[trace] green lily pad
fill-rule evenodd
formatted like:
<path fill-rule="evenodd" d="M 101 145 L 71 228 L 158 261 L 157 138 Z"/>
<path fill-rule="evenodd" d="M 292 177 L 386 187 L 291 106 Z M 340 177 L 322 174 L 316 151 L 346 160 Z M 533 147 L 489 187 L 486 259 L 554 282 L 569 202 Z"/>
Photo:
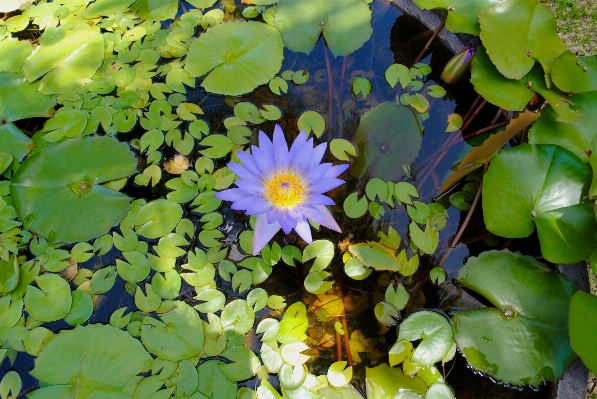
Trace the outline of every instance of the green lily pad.
<path fill-rule="evenodd" d="M 185 70 L 193 77 L 199 77 L 207 75 L 201 84 L 208 92 L 234 96 L 250 92 L 259 86 L 268 83 L 280 70 L 283 58 L 283 47 L 282 38 L 278 30 L 266 24 L 257 22 L 228 22 L 213 27 L 192 42 L 186 59 Z"/>
<path fill-rule="evenodd" d="M 580 93 L 597 90 L 597 56 L 577 57 L 569 51 L 564 51 L 554 62 L 552 69 L 552 79 L 555 85 L 564 92 Z"/>
<path fill-rule="evenodd" d="M 500 73 L 490 59 L 484 48 L 480 47 L 474 58 L 471 79 L 476 91 L 491 103 L 507 110 L 514 111 L 522 111 L 533 97 L 535 92 L 543 96 L 551 107 L 558 115 L 557 121 L 572 122 L 580 118 L 581 114 L 571 109 L 569 101 L 563 97 L 562 93 L 554 89 L 549 89 L 546 85 L 543 71 L 539 65 L 534 66 L 529 73 L 518 80 L 509 79 Z"/>
<path fill-rule="evenodd" d="M 97 137 L 75 138 L 49 145 L 42 151 L 25 160 L 12 179 L 10 190 L 14 205 L 20 220 L 32 219 L 27 229 L 46 238 L 54 234 L 58 241 L 68 243 L 87 240 L 104 234 L 121 220 L 129 208 L 130 198 L 116 191 L 104 187 L 102 183 L 126 177 L 136 171 L 137 160 L 127 145 L 109 137 Z"/>
<path fill-rule="evenodd" d="M 19 163 L 35 146 L 34 142 L 12 123 L 8 123 L 0 126 L 0 150 L 13 156 Z"/>
<path fill-rule="evenodd" d="M 16 288 L 19 281 L 20 271 L 17 257 L 13 255 L 7 260 L 0 259 L 0 294 L 8 293 L 12 291 Z"/>
<path fill-rule="evenodd" d="M 366 392 L 368 398 L 385 399 L 394 399 L 399 392 L 405 390 L 410 390 L 418 393 L 423 396 L 429 387 L 423 379 L 417 376 L 405 376 L 400 368 L 396 367 L 391 367 L 387 364 L 381 364 L 372 368 L 366 368 Z"/>
<path fill-rule="evenodd" d="M 541 115 L 534 124 L 529 132 L 529 144 L 554 144 L 562 146 L 575 154 L 586 164 L 589 160 L 589 154 L 597 152 L 597 91 L 573 95 L 570 100 L 573 104 L 571 108 L 580 112 L 582 115 L 579 120 L 571 123 L 558 122 L 558 115 L 552 108 L 545 108 L 541 111 Z"/>
<path fill-rule="evenodd" d="M 457 33 L 466 33 L 477 36 L 480 34 L 478 18 L 479 13 L 488 9 L 501 1 L 499 0 L 414 0 L 414 3 L 422 9 L 427 10 L 440 8 L 448 11 L 448 16 L 445 25 L 447 30 Z"/>
<path fill-rule="evenodd" d="M 59 94 L 66 86 L 79 79 L 91 79 L 102 63 L 104 56 L 104 38 L 102 34 L 93 30 L 73 30 L 66 33 L 61 41 L 51 46 L 41 44 L 30 57 L 25 60 L 23 70 L 25 76 L 30 82 L 41 78 L 39 85 L 39 91 L 44 94 Z"/>
<path fill-rule="evenodd" d="M 153 239 L 159 238 L 168 234 L 174 229 L 182 217 L 183 210 L 178 203 L 164 199 L 158 199 L 143 206 L 138 212 L 135 218 L 135 223 L 137 234 L 141 235 L 148 238 Z"/>
<path fill-rule="evenodd" d="M 178 0 L 138 0 L 131 9 L 140 17 L 146 20 L 154 20 L 161 21 L 175 18 L 178 8 Z"/>
<path fill-rule="evenodd" d="M 569 317 L 570 343 L 575 352 L 580 356 L 584 363 L 593 373 L 597 372 L 597 344 L 594 338 L 594 333 L 597 328 L 597 297 L 581 291 L 577 291 L 573 296 L 570 305 Z"/>
<path fill-rule="evenodd" d="M 129 6 L 135 2 L 135 0 L 97 0 L 86 7 L 82 14 L 84 18 L 90 19 L 95 18 L 102 16 L 116 16 L 126 11 L 129 7 Z"/>
<path fill-rule="evenodd" d="M 534 230 L 536 223 L 543 256 L 554 263 L 574 263 L 588 258 L 597 245 L 594 235 L 586 233 L 596 231 L 597 224 L 590 204 L 582 202 L 588 191 L 592 175 L 586 165 L 576 156 L 564 148 L 556 145 L 524 145 L 500 151 L 492 160 L 484 179 L 482 194 L 483 208 L 485 223 L 489 231 L 499 236 L 512 238 L 529 236 Z"/>
<path fill-rule="evenodd" d="M 30 83 L 21 75 L 14 73 L 0 73 L 0 120 L 4 121 L 0 125 L 11 122 L 23 119 L 37 117 L 49 117 L 49 111 L 56 103 L 55 96 L 42 94 L 38 92 L 39 86 L 39 82 Z"/>
<path fill-rule="evenodd" d="M 0 43 L 0 54 L 3 54 L 3 58 L 0 61 L 0 72 L 13 72 L 17 73 L 21 71 L 23 61 L 31 54 L 33 47 L 31 43 L 27 40 L 19 40 L 15 38 L 5 37 Z"/>
<path fill-rule="evenodd" d="M 348 55 L 359 49 L 371 37 L 373 30 L 371 26 L 372 12 L 368 5 L 361 0 L 285 0 L 276 5 L 273 24 L 282 34 L 285 46 L 292 51 L 310 54 L 322 33 L 329 49 L 335 57 Z"/>
<path fill-rule="evenodd" d="M 396 256 L 396 251 L 381 244 L 376 242 L 369 242 L 365 243 L 359 243 L 350 245 L 348 249 L 350 253 L 361 261 L 363 265 L 379 271 L 383 270 L 398 271 L 402 268 L 402 265 Z"/>
<path fill-rule="evenodd" d="M 55 321 L 61 319 L 67 315 L 71 309 L 72 300 L 70 288 L 68 284 L 63 278 L 56 274 L 47 273 L 35 278 L 37 286 L 29 285 L 25 295 L 25 310 L 35 319 L 41 321 Z"/>
<path fill-rule="evenodd" d="M 454 312 L 452 317 L 455 341 L 469 363 L 476 369 L 506 383 L 517 385 L 529 384 L 535 386 L 544 381 L 553 381 L 562 376 L 564 371 L 575 356 L 570 346 L 568 334 L 568 312 L 571 297 L 575 290 L 574 285 L 533 258 L 505 250 L 485 252 L 478 257 L 471 257 L 459 273 L 458 282 L 486 297 L 495 307 Z"/>
<path fill-rule="evenodd" d="M 422 339 L 413 353 L 410 361 L 426 366 L 430 366 L 439 361 L 447 355 L 453 343 L 453 333 L 452 328 L 448 320 L 442 315 L 436 312 L 424 310 L 412 314 L 400 324 L 398 337 L 398 341 L 402 340 L 411 341 Z"/>
<path fill-rule="evenodd" d="M 167 311 L 158 313 L 161 321 L 149 316 L 143 318 L 141 332 L 142 341 L 149 352 L 168 360 L 174 361 L 178 361 L 196 356 L 200 352 L 204 342 L 203 326 L 202 321 L 197 311 L 182 301 L 170 301 L 163 304 L 167 306 Z"/>
<path fill-rule="evenodd" d="M 35 399 L 47 398 L 96 397 L 124 398 L 130 396 L 123 394 L 123 389 L 130 379 L 151 368 L 152 359 L 139 341 L 130 336 L 127 332 L 108 325 L 95 324 L 87 326 L 78 326 L 72 330 L 63 330 L 44 346 L 35 361 L 35 367 L 30 373 L 42 383 L 42 388 L 26 395 Z M 56 393 L 56 389 L 64 393 L 63 397 Z"/>
<path fill-rule="evenodd" d="M 358 148 L 358 156 L 351 168 L 351 173 L 355 176 L 361 176 L 365 174 L 371 177 L 378 177 L 387 181 L 398 181 L 405 175 L 402 165 L 408 165 L 416 159 L 421 147 L 423 131 L 423 127 L 415 111 L 405 106 L 397 105 L 393 102 L 382 102 L 366 113 L 361 118 L 360 123 L 353 141 Z"/>
<path fill-rule="evenodd" d="M 531 70 L 537 60 L 548 74 L 555 59 L 567 49 L 558 34 L 555 18 L 550 9 L 536 0 L 504 0 L 492 8 L 479 14 L 479 19 L 481 30 L 480 36 L 490 58 L 499 71 L 509 79 L 520 79 Z"/>

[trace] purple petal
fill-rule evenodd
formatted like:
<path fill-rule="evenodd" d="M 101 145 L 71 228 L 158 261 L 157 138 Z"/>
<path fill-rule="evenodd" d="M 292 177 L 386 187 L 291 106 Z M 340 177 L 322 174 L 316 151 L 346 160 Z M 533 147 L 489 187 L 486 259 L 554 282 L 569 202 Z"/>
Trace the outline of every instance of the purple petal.
<path fill-rule="evenodd" d="M 267 175 L 271 173 L 275 166 L 274 159 L 274 154 L 268 155 L 268 153 L 260 148 L 256 147 L 253 147 L 253 153 L 255 162 L 260 170 L 262 176 Z"/>
<path fill-rule="evenodd" d="M 289 153 L 290 159 L 293 159 L 303 146 L 307 143 L 305 130 L 304 132 L 303 130 L 296 138 L 291 147 Z"/>
<path fill-rule="evenodd" d="M 260 184 L 254 181 L 244 180 L 238 180 L 234 183 L 241 189 L 253 195 L 260 195 L 263 191 L 263 186 Z"/>
<path fill-rule="evenodd" d="M 275 154 L 274 151 L 274 147 L 268 136 L 262 131 L 259 131 L 259 148 L 266 153 L 269 156 L 272 160 Z"/>
<path fill-rule="evenodd" d="M 257 215 L 252 248 L 252 255 L 254 256 L 258 255 L 261 250 L 273 237 L 281 227 L 279 223 L 277 222 L 270 224 L 267 223 L 267 219 L 265 214 Z"/>
<path fill-rule="evenodd" d="M 325 195 L 319 194 L 310 194 L 306 201 L 309 205 L 335 205 L 335 202 L 329 197 Z"/>
<path fill-rule="evenodd" d="M 252 196 L 247 193 L 243 199 L 233 203 L 231 208 L 235 210 L 244 210 L 249 215 L 257 215 L 262 213 L 266 213 L 272 206 L 266 201 L 256 196 Z"/>
<path fill-rule="evenodd" d="M 241 164 L 231 162 L 226 165 L 238 176 L 238 177 L 242 179 L 254 181 L 258 181 L 259 179 L 259 175 L 256 175 L 252 172 L 245 166 Z"/>
<path fill-rule="evenodd" d="M 296 227 L 296 222 L 289 218 L 285 215 L 279 219 L 280 226 L 281 224 L 282 229 L 285 233 L 286 234 L 290 233 L 292 229 Z"/>
<path fill-rule="evenodd" d="M 288 146 L 284 137 L 282 130 L 277 124 L 274 133 L 273 143 L 275 154 L 275 163 L 277 167 L 281 167 L 287 169 L 289 165 L 290 161 L 288 149 Z"/>
<path fill-rule="evenodd" d="M 247 197 L 247 193 L 239 188 L 231 188 L 233 189 L 229 189 L 218 192 L 215 195 L 216 198 L 221 200 L 234 202 L 237 201 L 244 199 Z"/>
<path fill-rule="evenodd" d="M 327 173 L 322 177 L 324 178 L 334 178 L 338 176 L 344 172 L 351 165 L 349 164 L 338 164 L 340 165 L 335 165 L 331 167 Z"/>
<path fill-rule="evenodd" d="M 322 179 L 318 181 L 311 184 L 310 189 L 312 193 L 322 193 L 327 192 L 345 183 L 342 179 L 333 178 L 331 179 Z"/>
<path fill-rule="evenodd" d="M 312 146 L 312 138 L 307 143 L 299 149 L 296 155 L 292 158 L 292 162 L 295 167 L 305 173 L 308 169 L 312 158 L 313 149 Z"/>
<path fill-rule="evenodd" d="M 320 211 L 320 212 L 323 216 L 322 220 L 314 220 L 324 226 L 328 228 L 337 232 L 341 233 L 341 229 L 338 224 L 333 217 L 333 216 L 328 209 L 324 206 L 320 205 L 316 205 L 315 208 Z"/>
<path fill-rule="evenodd" d="M 242 162 L 245 167 L 249 170 L 256 176 L 260 176 L 261 172 L 257 166 L 254 160 L 253 155 L 243 151 L 238 151 L 237 154 L 239 158 Z"/>
<path fill-rule="evenodd" d="M 295 227 L 295 230 L 302 239 L 309 244 L 312 242 L 311 228 L 309 224 L 306 220 L 302 220 L 304 221 L 300 221 Z"/>
<path fill-rule="evenodd" d="M 309 170 L 305 176 L 308 180 L 312 181 L 316 181 L 324 177 L 327 173 L 331 166 L 331 164 L 329 163 L 325 163 L 323 164 L 317 165 Z"/>
<path fill-rule="evenodd" d="M 310 162 L 309 166 L 310 168 L 314 167 L 320 163 L 324 155 L 327 148 L 327 143 L 322 143 L 314 148 L 312 153 Z"/>

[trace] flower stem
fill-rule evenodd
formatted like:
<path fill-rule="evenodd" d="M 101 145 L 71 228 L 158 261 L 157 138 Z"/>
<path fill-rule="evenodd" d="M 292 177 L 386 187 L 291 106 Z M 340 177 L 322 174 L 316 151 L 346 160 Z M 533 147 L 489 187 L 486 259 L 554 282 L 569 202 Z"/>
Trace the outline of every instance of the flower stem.
<path fill-rule="evenodd" d="M 413 65 L 417 64 L 423 57 L 426 51 L 428 50 L 435 39 L 444 26 L 448 16 L 448 12 L 446 14 L 442 21 L 431 37 L 425 45 L 423 49 L 413 63 Z"/>

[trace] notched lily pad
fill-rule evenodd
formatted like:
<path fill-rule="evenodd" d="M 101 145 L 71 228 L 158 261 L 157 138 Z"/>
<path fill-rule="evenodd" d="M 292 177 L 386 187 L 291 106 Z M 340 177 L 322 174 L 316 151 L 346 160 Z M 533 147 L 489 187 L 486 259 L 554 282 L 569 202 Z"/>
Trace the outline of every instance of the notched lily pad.
<path fill-rule="evenodd" d="M 200 77 L 208 74 L 200 85 L 210 92 L 234 96 L 250 92 L 259 86 L 268 83 L 280 70 L 283 58 L 283 47 L 282 38 L 278 30 L 266 24 L 257 22 L 228 22 L 213 27 L 192 42 L 187 57 L 185 69 L 192 77 Z"/>
<path fill-rule="evenodd" d="M 49 145 L 42 151 L 25 160 L 12 179 L 10 190 L 18 216 L 21 221 L 26 219 L 31 220 L 28 229 L 46 238 L 52 236 L 60 242 L 70 243 L 87 240 L 105 233 L 120 221 L 129 208 L 130 198 L 123 194 L 105 187 L 103 183 L 126 177 L 136 171 L 137 160 L 127 145 L 109 137 L 101 137 L 76 138 Z"/>
<path fill-rule="evenodd" d="M 564 371 L 575 356 L 570 346 L 568 332 L 568 311 L 572 295 L 575 290 L 574 285 L 533 258 L 505 250 L 485 252 L 478 257 L 471 257 L 459 273 L 458 282 L 486 297 L 495 307 L 458 311 L 453 313 L 454 339 L 469 363 L 478 370 L 506 383 L 517 385 L 537 385 L 543 381 L 553 381 L 562 376 Z"/>

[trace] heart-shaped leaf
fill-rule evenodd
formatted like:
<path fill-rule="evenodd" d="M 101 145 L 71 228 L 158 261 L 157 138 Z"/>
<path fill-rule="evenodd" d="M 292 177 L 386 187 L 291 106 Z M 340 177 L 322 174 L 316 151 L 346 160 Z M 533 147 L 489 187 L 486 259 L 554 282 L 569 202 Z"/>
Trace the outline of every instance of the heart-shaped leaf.
<path fill-rule="evenodd" d="M 548 74 L 555 59 L 567 49 L 558 34 L 555 18 L 550 9 L 536 0 L 504 0 L 492 8 L 479 14 L 479 19 L 481 30 L 480 37 L 492 61 L 500 72 L 509 79 L 520 79 L 531 70 L 537 60 L 542 66 Z"/>
<path fill-rule="evenodd" d="M 55 234 L 57 241 L 69 243 L 88 240 L 105 233 L 120 221 L 129 208 L 130 198 L 101 184 L 126 177 L 136 171 L 137 161 L 127 144 L 121 143 L 111 137 L 97 137 L 75 138 L 49 145 L 42 151 L 25 160 L 12 179 L 10 190 L 18 216 L 21 221 L 28 217 L 33 219 L 27 229 L 47 238 Z"/>
<path fill-rule="evenodd" d="M 408 165 L 416 159 L 421 148 L 423 129 L 420 119 L 413 110 L 406 106 L 398 105 L 393 102 L 382 102 L 362 116 L 353 141 L 358 148 L 358 156 L 351 168 L 351 173 L 355 176 L 360 176 L 366 173 L 371 177 L 378 177 L 384 180 L 396 181 L 401 179 L 404 175 L 403 165 Z"/>
<path fill-rule="evenodd" d="M 30 57 L 25 60 L 23 70 L 25 77 L 30 81 L 34 81 L 40 78 L 39 91 L 45 94 L 59 94 L 66 86 L 79 79 L 90 79 L 101 65 L 104 57 L 104 36 L 96 30 L 71 30 L 65 34 L 61 41 L 51 46 L 47 45 L 40 45 Z"/>
<path fill-rule="evenodd" d="M 543 256 L 550 261 L 558 263 L 574 263 L 588 258 L 597 245 L 594 234 L 586 234 L 597 230 L 597 224 L 591 210 L 591 204 L 582 204 L 583 198 L 587 195 L 591 177 L 591 173 L 585 164 L 576 156 L 564 148 L 556 145 L 524 145 L 500 151 L 492 160 L 488 171 L 484 177 L 482 196 L 485 223 L 489 231 L 499 236 L 512 238 L 529 236 L 537 226 Z"/>
<path fill-rule="evenodd" d="M 72 330 L 63 330 L 42 347 L 41 351 L 35 361 L 35 368 L 30 372 L 33 376 L 41 381 L 44 387 L 27 395 L 32 398 L 90 396 L 129 397 L 121 392 L 131 378 L 150 369 L 153 360 L 143 347 L 141 343 L 126 332 L 108 325 L 96 324 L 87 326 L 78 326 Z M 65 395 L 61 396 L 54 389 L 64 389 Z"/>
<path fill-rule="evenodd" d="M 413 353 L 410 361 L 426 366 L 434 364 L 447 355 L 453 343 L 453 333 L 452 328 L 448 320 L 442 315 L 436 312 L 424 310 L 412 314 L 400 324 L 398 337 L 398 341 L 402 340 L 411 341 L 422 339 Z"/>
<path fill-rule="evenodd" d="M 0 119 L 1 121 L 0 126 L 6 123 L 28 118 L 39 117 L 48 117 L 50 109 L 56 104 L 55 96 L 46 95 L 38 92 L 39 86 L 39 82 L 30 83 L 21 75 L 14 73 L 0 73 Z"/>
<path fill-rule="evenodd" d="M 446 22 L 446 29 L 452 32 L 459 33 L 466 33 L 477 36 L 480 34 L 478 18 L 479 13 L 488 9 L 498 3 L 500 0 L 414 0 L 414 3 L 421 8 L 427 10 L 439 8 L 447 10 L 448 14 Z"/>
<path fill-rule="evenodd" d="M 536 386 L 543 381 L 553 381 L 562 376 L 564 371 L 575 356 L 569 343 L 568 330 L 568 310 L 575 285 L 533 258 L 505 250 L 485 252 L 478 257 L 471 257 L 459 273 L 458 282 L 482 295 L 496 307 L 453 312 L 452 318 L 455 341 L 469 363 L 478 370 L 509 384 L 520 385 L 528 384 Z"/>
<path fill-rule="evenodd" d="M 250 92 L 260 85 L 267 83 L 278 73 L 281 67 L 283 58 L 283 46 L 282 39 L 278 30 L 264 23 L 252 22 L 229 22 L 215 26 L 193 41 L 188 52 L 185 70 L 193 77 L 200 77 L 207 74 L 201 85 L 210 92 L 234 96 Z"/>
<path fill-rule="evenodd" d="M 574 104 L 570 107 L 582 114 L 579 120 L 571 123 L 567 123 L 559 122 L 557 113 L 553 109 L 546 107 L 541 111 L 541 115 L 537 120 L 529 132 L 529 144 L 557 144 L 567 149 L 575 154 L 585 163 L 589 161 L 589 154 L 597 152 L 597 91 L 594 91 L 575 95 L 570 97 L 570 101 Z"/>
<path fill-rule="evenodd" d="M 335 57 L 348 55 L 359 49 L 371 37 L 373 30 L 371 26 L 372 12 L 368 5 L 361 0 L 284 0 L 276 6 L 274 16 L 274 25 L 282 34 L 285 46 L 293 51 L 309 54 L 313 49 L 322 33 L 330 50 Z"/>

